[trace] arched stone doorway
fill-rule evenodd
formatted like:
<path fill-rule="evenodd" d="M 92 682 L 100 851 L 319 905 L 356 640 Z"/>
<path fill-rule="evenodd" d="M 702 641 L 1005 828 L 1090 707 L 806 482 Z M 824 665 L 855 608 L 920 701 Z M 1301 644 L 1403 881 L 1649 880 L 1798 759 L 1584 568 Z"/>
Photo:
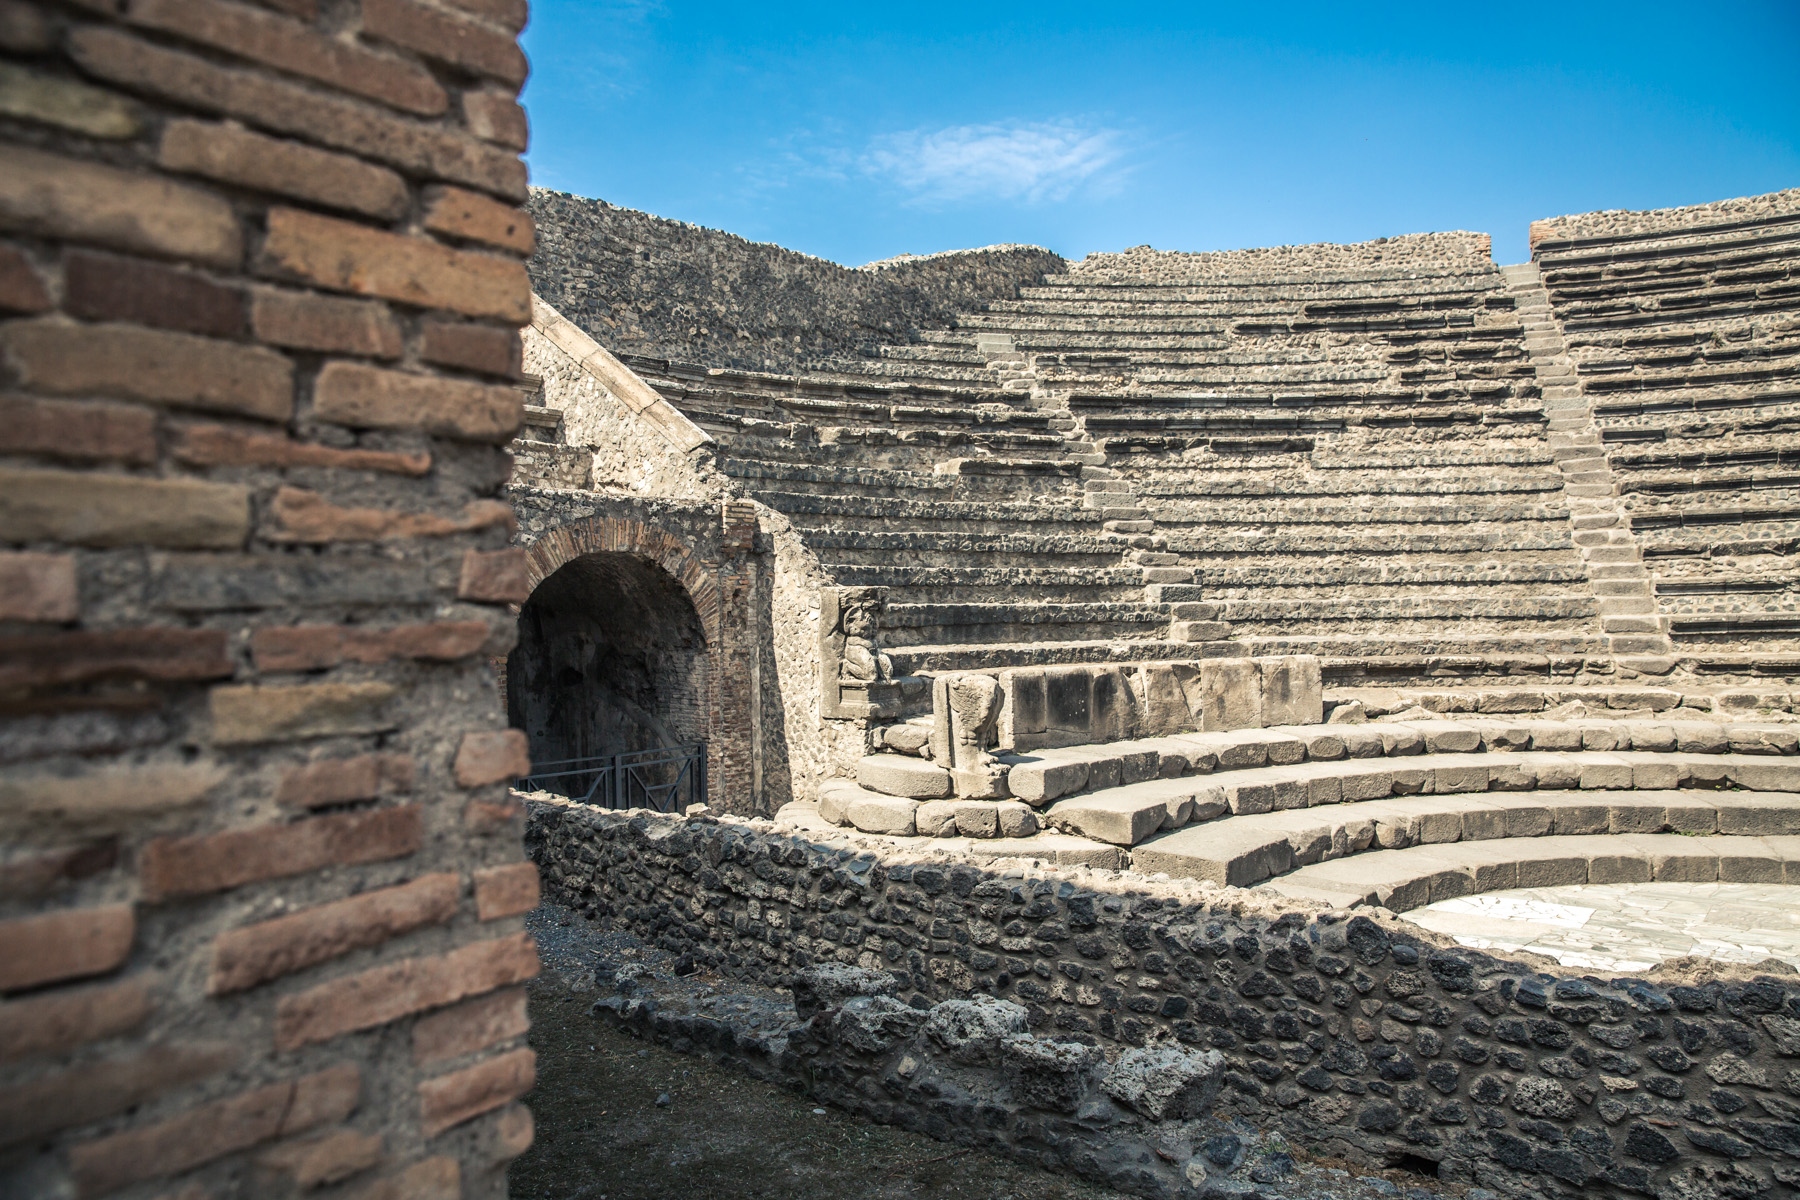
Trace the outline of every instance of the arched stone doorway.
<path fill-rule="evenodd" d="M 662 749 L 708 739 L 712 668 L 706 631 L 686 588 L 657 563 L 629 552 L 603 551 L 582 554 L 560 565 L 538 585 L 519 613 L 519 642 L 506 662 L 509 724 L 526 731 L 534 764 Z"/>

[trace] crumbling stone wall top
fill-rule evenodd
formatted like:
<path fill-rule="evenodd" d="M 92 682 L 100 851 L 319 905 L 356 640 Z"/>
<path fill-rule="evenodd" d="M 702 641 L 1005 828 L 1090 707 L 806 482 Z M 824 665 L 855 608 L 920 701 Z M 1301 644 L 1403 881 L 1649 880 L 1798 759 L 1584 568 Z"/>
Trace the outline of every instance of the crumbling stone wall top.
<path fill-rule="evenodd" d="M 1532 246 L 1566 241 L 1641 236 L 1665 232 L 1675 236 L 1712 227 L 1724 227 L 1800 217 L 1800 187 L 1765 194 L 1721 200 L 1707 203 L 1652 210 L 1607 210 L 1542 219 L 1531 223 L 1530 239 Z"/>
<path fill-rule="evenodd" d="M 1486 233 L 1453 231 L 1402 235 L 1353 244 L 1319 243 L 1197 253 L 1157 250 L 1145 245 L 1114 253 L 1092 253 L 1071 266 L 1070 273 L 1077 276 L 1117 276 L 1144 284 L 1171 283 L 1262 275 L 1281 277 L 1350 272 L 1457 274 L 1493 269 L 1490 238 Z"/>

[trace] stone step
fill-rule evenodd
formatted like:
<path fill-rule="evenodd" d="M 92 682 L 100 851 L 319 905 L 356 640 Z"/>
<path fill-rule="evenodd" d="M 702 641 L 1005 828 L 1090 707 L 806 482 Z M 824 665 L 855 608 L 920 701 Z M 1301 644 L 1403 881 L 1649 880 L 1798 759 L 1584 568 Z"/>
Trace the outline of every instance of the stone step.
<path fill-rule="evenodd" d="M 1676 834 L 1601 834 L 1585 836 L 1555 836 L 1378 851 L 1304 867 L 1262 885 L 1260 889 L 1285 897 L 1323 902 L 1338 908 L 1378 905 L 1402 912 L 1459 896 L 1504 889 L 1655 881 L 1706 882 L 1800 883 L 1800 838 L 1774 835 L 1763 837 L 1732 836 L 1692 837 Z"/>
<path fill-rule="evenodd" d="M 1675 832 L 1692 835 L 1800 835 L 1800 794 L 1783 792 L 1642 791 L 1611 793 L 1549 790 L 1539 792 L 1432 795 L 1221 819 L 1149 838 L 1132 851 L 1133 869 L 1213 881 L 1222 885 L 1248 887 L 1302 867 L 1382 850 L 1517 838 Z M 1055 807 L 1046 816 L 1056 825 Z"/>

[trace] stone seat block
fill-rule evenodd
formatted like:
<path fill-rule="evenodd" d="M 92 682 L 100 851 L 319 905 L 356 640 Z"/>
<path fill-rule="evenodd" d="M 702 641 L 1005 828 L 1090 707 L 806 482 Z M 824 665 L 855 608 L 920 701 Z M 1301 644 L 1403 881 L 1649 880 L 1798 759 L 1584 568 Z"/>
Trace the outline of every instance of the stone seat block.
<path fill-rule="evenodd" d="M 951 775 L 943 768 L 917 758 L 895 754 L 867 755 L 858 761 L 857 781 L 863 788 L 876 793 L 916 800 L 938 799 L 952 795 Z"/>
<path fill-rule="evenodd" d="M 1118 787 L 1057 802 L 1046 810 L 1044 819 L 1052 826 L 1118 845 L 1135 845 L 1159 830 L 1178 828 L 1194 820 L 1207 821 L 1224 813 L 1227 807 L 1222 789 L 1199 779 L 1158 779 Z"/>

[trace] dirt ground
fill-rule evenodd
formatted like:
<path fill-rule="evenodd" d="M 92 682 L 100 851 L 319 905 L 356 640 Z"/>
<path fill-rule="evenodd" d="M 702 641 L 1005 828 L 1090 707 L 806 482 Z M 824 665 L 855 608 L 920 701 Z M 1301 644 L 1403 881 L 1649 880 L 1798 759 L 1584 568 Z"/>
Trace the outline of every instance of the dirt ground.
<path fill-rule="evenodd" d="M 863 1124 L 834 1109 L 816 1113 L 814 1104 L 793 1092 L 624 1035 L 588 1015 L 594 992 L 571 990 L 572 979 L 548 970 L 531 988 L 532 1045 L 538 1053 L 538 1084 L 527 1099 L 536 1119 L 536 1142 L 509 1172 L 514 1200 L 852 1200 L 856 1198 L 947 1200 L 1125 1200 L 1117 1193 L 898 1130 Z"/>

